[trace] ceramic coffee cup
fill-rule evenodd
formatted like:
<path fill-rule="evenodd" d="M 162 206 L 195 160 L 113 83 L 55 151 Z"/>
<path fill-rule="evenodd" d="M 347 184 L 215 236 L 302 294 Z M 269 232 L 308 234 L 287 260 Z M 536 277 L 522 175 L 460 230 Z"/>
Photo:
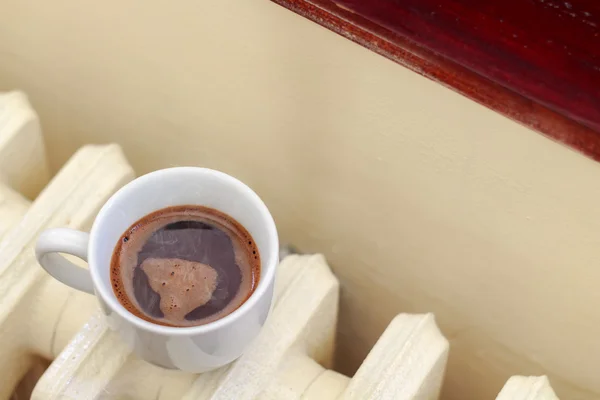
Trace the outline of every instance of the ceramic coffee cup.
<path fill-rule="evenodd" d="M 48 229 L 37 238 L 36 257 L 43 268 L 56 279 L 76 289 L 96 295 L 110 328 L 117 332 L 136 354 L 149 362 L 163 367 L 197 373 L 224 366 L 239 357 L 259 333 L 271 308 L 276 268 L 278 263 L 278 238 L 275 224 L 267 207 L 254 191 L 238 180 L 222 172 L 197 167 L 179 167 L 155 171 L 134 180 L 115 193 L 100 210 L 89 233 L 63 228 Z M 261 271 L 258 285 L 253 293 L 237 310 L 216 321 L 193 327 L 169 327 L 148 322 L 132 314 L 121 305 L 111 288 L 110 265 L 112 255 L 119 238 L 135 222 L 154 211 L 177 205 L 201 205 L 222 211 L 241 223 L 253 237 L 261 257 Z M 89 269 L 84 269 L 70 262 L 59 253 L 71 254 L 88 262 Z"/>

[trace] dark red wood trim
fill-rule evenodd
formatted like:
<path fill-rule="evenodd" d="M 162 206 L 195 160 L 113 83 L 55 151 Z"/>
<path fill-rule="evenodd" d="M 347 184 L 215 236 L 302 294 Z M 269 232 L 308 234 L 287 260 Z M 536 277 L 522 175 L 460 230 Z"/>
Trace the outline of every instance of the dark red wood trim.
<path fill-rule="evenodd" d="M 600 161 L 600 3 L 593 0 L 573 0 L 569 2 L 550 0 L 334 0 L 271 0 L 416 72 L 440 83 L 502 114 Z"/>

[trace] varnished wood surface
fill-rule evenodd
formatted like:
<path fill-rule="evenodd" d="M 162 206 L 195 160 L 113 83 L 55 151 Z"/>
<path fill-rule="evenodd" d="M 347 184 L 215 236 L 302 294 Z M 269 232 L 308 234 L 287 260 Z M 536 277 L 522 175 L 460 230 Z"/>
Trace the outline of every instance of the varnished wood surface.
<path fill-rule="evenodd" d="M 574 148 L 595 159 L 600 161 L 600 3 L 589 0 L 575 0 L 568 2 L 544 0 L 494 0 L 483 2 L 472 0 L 372 0 L 367 2 L 358 0 L 273 0 L 278 3 L 356 42 L 534 129 Z"/>

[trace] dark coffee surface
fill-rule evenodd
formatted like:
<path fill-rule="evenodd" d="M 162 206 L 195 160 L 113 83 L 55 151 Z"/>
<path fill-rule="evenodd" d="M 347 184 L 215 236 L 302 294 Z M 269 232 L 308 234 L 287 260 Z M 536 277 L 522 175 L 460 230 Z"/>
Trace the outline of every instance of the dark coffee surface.
<path fill-rule="evenodd" d="M 236 220 L 216 210 L 199 206 L 178 206 L 157 211 L 139 220 L 123 234 L 115 249 L 111 264 L 111 279 L 114 291 L 121 304 L 136 316 L 158 324 L 183 327 L 201 325 L 224 317 L 239 307 L 251 294 L 258 283 L 260 272 L 260 258 L 252 237 Z"/>

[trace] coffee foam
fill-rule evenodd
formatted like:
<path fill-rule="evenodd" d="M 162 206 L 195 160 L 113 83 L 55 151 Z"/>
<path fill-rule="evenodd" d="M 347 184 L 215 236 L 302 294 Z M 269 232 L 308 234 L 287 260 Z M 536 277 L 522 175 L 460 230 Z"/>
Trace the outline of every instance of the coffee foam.
<path fill-rule="evenodd" d="M 148 258 L 139 266 L 148 276 L 149 286 L 160 295 L 160 307 L 165 319 L 177 325 L 186 324 L 185 316 L 193 310 L 206 304 L 212 297 L 217 285 L 218 276 L 216 270 L 205 264 L 174 258 L 164 259 Z"/>

